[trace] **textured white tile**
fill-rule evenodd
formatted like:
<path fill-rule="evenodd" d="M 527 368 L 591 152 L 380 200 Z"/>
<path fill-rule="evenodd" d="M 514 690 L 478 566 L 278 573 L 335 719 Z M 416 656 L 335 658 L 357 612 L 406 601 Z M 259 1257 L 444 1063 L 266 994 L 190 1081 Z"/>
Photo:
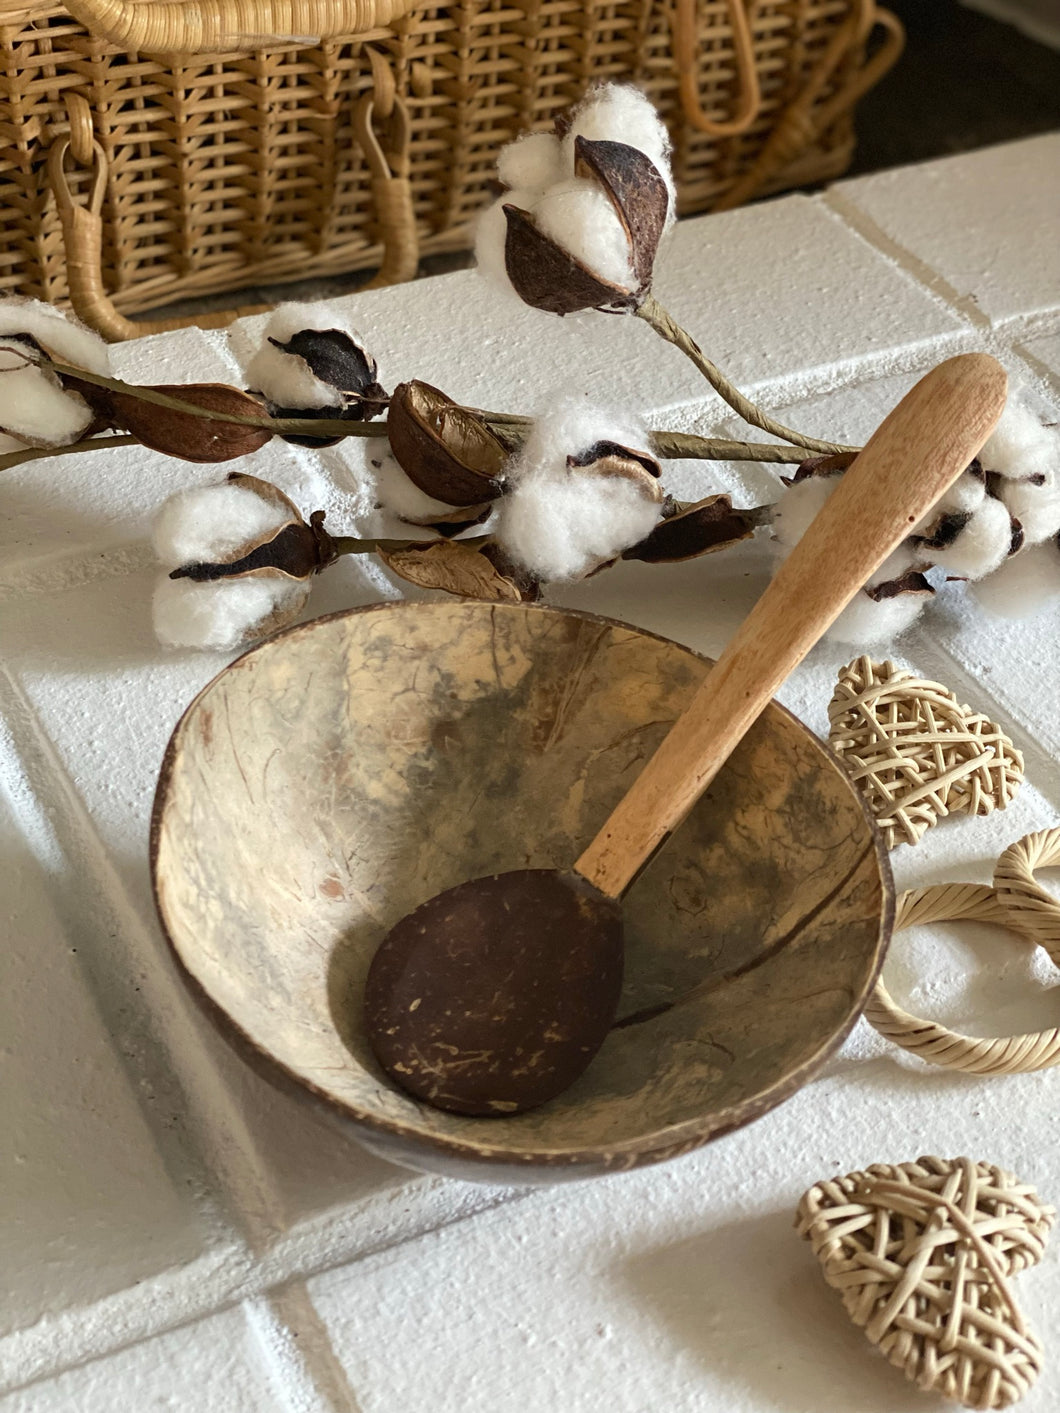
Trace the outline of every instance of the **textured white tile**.
<path fill-rule="evenodd" d="M 0 1157 L 0 1187 L 8 1219 L 0 1224 L 0 1335 L 31 1325 L 45 1314 L 83 1305 L 200 1255 L 208 1239 L 185 1181 L 177 1185 L 165 1169 L 139 1104 L 152 1105 L 152 1095 L 138 1093 L 96 1008 L 77 955 L 91 945 L 89 920 L 72 929 L 56 914 L 48 874 L 29 849 L 0 780 L 0 924 L 4 937 L 4 979 L 0 994 L 0 1089 L 4 1118 Z M 156 1112 L 154 1121 L 170 1125 L 180 1116 Z"/>
<path fill-rule="evenodd" d="M 839 184 L 838 197 L 864 212 L 885 235 L 939 275 L 959 298 L 968 298 L 992 324 L 1053 312 L 1060 308 L 1060 133 L 1047 135 L 864 177 Z"/>
<path fill-rule="evenodd" d="M 33 1384 L 0 1400 L 0 1413 L 117 1413 L 162 1413 L 292 1413 L 293 1408 L 275 1374 L 263 1362 L 261 1349 L 241 1310 L 231 1310 L 140 1344 L 103 1360 L 90 1362 L 47 1381 Z"/>
<path fill-rule="evenodd" d="M 909 1413 L 931 1404 L 868 1346 L 825 1284 L 808 1246 L 791 1229 L 797 1198 L 813 1182 L 878 1161 L 904 1161 L 926 1152 L 989 1158 L 1014 1168 L 1055 1198 L 1056 1170 L 1049 1153 L 1059 1135 L 1060 1074 L 993 1082 L 915 1069 L 880 1055 L 846 1061 L 846 1071 L 814 1084 L 760 1122 L 664 1167 L 541 1193 L 463 1225 L 316 1279 L 309 1287 L 366 1413 L 521 1413 L 525 1410 L 577 1409 L 579 1413 L 638 1413 L 665 1408 L 690 1413 L 854 1413 Z M 1040 1268 L 1019 1277 L 1019 1298 L 1044 1339 L 1054 1326 L 1060 1265 L 1054 1250 Z M 1060 1397 L 1060 1367 L 1049 1361 L 1041 1382 L 1023 1404 L 1029 1413 L 1048 1413 Z"/>
<path fill-rule="evenodd" d="M 747 387 L 787 379 L 834 382 L 861 361 L 911 358 L 930 341 L 965 336 L 965 327 L 879 254 L 812 201 L 796 195 L 752 209 L 679 223 L 657 263 L 657 295 L 729 375 Z M 341 301 L 377 357 L 384 386 L 415 377 L 436 384 L 459 401 L 536 414 L 557 390 L 584 392 L 603 402 L 650 411 L 701 399 L 708 390 L 701 376 L 684 357 L 636 320 L 591 313 L 560 319 L 499 298 L 478 274 L 470 270 L 394 288 L 354 294 Z M 242 359 L 255 344 L 265 320 L 261 315 L 235 325 L 229 335 L 234 352 Z"/>

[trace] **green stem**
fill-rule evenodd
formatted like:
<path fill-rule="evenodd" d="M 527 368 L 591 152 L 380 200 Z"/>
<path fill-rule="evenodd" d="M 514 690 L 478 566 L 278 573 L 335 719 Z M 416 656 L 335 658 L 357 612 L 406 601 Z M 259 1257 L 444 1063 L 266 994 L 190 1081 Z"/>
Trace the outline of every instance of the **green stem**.
<path fill-rule="evenodd" d="M 361 538 L 333 535 L 328 537 L 337 556 L 365 554 L 380 552 L 395 552 L 425 544 L 435 543 L 442 538 L 436 535 L 418 539 Z M 487 542 L 489 536 L 481 535 L 458 540 L 459 544 L 475 547 Z"/>
<path fill-rule="evenodd" d="M 786 427 L 770 417 L 744 396 L 706 356 L 687 332 L 677 323 L 650 292 L 635 312 L 662 338 L 675 346 L 688 357 L 727 404 L 745 421 L 772 435 L 817 453 L 835 453 L 856 449 L 844 445 L 824 441 L 809 437 Z"/>
<path fill-rule="evenodd" d="M 28 447 L 22 451 L 0 454 L 0 471 L 7 470 L 25 462 L 86 451 L 133 444 L 140 445 L 139 439 L 130 433 L 110 436 L 95 437 L 65 446 L 53 447 Z"/>

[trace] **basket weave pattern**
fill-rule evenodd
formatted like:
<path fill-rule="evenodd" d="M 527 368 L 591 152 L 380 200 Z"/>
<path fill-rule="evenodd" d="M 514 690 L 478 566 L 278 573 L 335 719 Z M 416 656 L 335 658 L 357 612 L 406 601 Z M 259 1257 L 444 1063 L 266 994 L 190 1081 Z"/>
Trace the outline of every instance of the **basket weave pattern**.
<path fill-rule="evenodd" d="M 379 230 L 363 152 L 356 141 L 353 114 L 358 99 L 372 91 L 382 55 L 409 116 L 408 155 L 413 207 L 423 253 L 465 247 L 469 220 L 489 200 L 497 148 L 523 129 L 544 129 L 596 79 L 636 81 L 655 100 L 675 139 L 674 169 L 684 212 L 715 206 L 747 176 L 786 105 L 793 102 L 843 25 L 850 41 L 814 99 L 812 111 L 823 123 L 808 148 L 784 161 L 760 186 L 764 191 L 839 174 L 849 159 L 853 137 L 849 102 L 837 105 L 836 96 L 857 85 L 875 9 L 867 0 L 768 0 L 752 8 L 754 53 L 761 93 L 757 114 L 742 133 L 718 139 L 682 119 L 669 6 L 650 0 L 605 4 L 575 0 L 484 0 L 414 10 L 392 24 L 357 36 L 214 55 L 141 56 L 124 52 L 45 0 L 0 0 L 0 293 L 13 291 L 61 303 L 67 294 L 62 233 L 44 169 L 50 145 L 71 129 L 70 94 L 88 103 L 90 131 L 109 173 L 101 198 L 103 284 L 117 309 L 126 312 L 220 289 L 371 266 L 380 260 Z M 721 118 L 738 108 L 738 78 L 728 0 L 698 0 L 697 98 L 704 111 Z M 89 199 L 91 141 L 73 132 L 71 188 L 76 201 Z"/>

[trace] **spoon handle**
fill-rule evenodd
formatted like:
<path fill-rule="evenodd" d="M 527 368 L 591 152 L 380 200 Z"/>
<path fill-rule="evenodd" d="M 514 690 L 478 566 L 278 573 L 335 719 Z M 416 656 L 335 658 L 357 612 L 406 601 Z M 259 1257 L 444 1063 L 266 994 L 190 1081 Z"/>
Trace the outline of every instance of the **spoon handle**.
<path fill-rule="evenodd" d="M 575 870 L 607 896 L 617 898 L 682 821 L 777 690 L 857 592 L 976 455 L 1001 416 L 1008 383 L 1004 369 L 989 354 L 973 353 L 951 358 L 928 373 L 883 421 L 735 634 L 691 702 L 575 866 Z"/>

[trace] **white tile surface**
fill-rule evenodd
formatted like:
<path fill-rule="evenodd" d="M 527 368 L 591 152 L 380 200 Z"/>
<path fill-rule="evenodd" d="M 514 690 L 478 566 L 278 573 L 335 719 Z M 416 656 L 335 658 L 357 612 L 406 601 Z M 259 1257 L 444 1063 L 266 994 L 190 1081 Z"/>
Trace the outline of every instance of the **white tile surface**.
<path fill-rule="evenodd" d="M 998 1081 L 928 1072 L 860 1025 L 821 1078 L 760 1124 L 666 1167 L 532 1195 L 416 1177 L 382 1162 L 249 1071 L 195 1013 L 178 982 L 153 918 L 145 859 L 150 801 L 165 740 L 186 703 L 224 662 L 208 654 L 160 654 L 149 633 L 149 515 L 169 490 L 225 474 L 144 454 L 100 453 L 6 473 L 0 542 L 0 847 L 7 1017 L 0 1069 L 14 1096 L 0 1175 L 25 1212 L 17 1225 L 0 1218 L 4 1280 L 0 1413 L 154 1409 L 219 1413 L 479 1413 L 656 1413 L 899 1413 L 932 1405 L 868 1352 L 789 1228 L 794 1201 L 814 1179 L 870 1162 L 965 1151 L 1014 1167 L 1056 1201 L 1060 1071 Z M 923 369 L 960 348 L 986 345 L 1056 404 L 1060 304 L 1038 227 L 1057 197 L 1041 175 L 1056 138 L 1029 143 L 847 184 L 824 198 L 793 197 L 679 226 L 660 271 L 659 292 L 718 363 L 794 427 L 862 440 Z M 470 402 L 525 412 L 542 404 L 558 381 L 649 411 L 656 426 L 731 429 L 727 413 L 684 360 L 635 319 L 556 320 L 516 307 L 504 313 L 472 273 L 352 297 L 349 302 L 390 384 L 415 374 Z M 1028 754 L 1028 782 L 1006 815 L 945 821 L 918 847 L 894 853 L 898 883 L 987 877 L 998 851 L 1022 833 L 1060 821 L 1055 619 L 1003 630 L 970 613 L 956 586 L 892 655 L 942 680 L 1011 729 Z M 899 939 L 887 966 L 896 994 L 969 1028 L 1045 1026 L 1055 1017 L 1055 974 L 993 931 L 937 928 Z M 770 549 L 763 535 L 720 556 L 665 568 L 629 564 L 553 595 L 554 601 L 616 616 L 716 654 L 769 578 Z M 347 532 L 379 526 L 360 442 L 316 454 L 275 442 L 245 464 Z M 239 369 L 261 320 L 222 333 L 166 335 L 116 349 L 118 370 L 146 382 L 241 380 Z M 686 498 L 728 488 L 741 505 L 775 496 L 775 469 L 689 462 L 666 467 L 667 487 Z M 378 564 L 344 562 L 316 586 L 312 613 L 403 594 Z M 783 689 L 782 698 L 818 732 L 845 648 L 822 645 Z M 1020 1278 L 1020 1293 L 1043 1334 L 1060 1322 L 1060 1242 L 1041 1268 Z M 1043 1413 L 1060 1399 L 1055 1360 L 1024 1408 Z"/>
<path fill-rule="evenodd" d="M 292 1413 L 292 1404 L 240 1310 L 233 1310 L 184 1327 L 100 1361 L 94 1361 L 0 1399 L 0 1413 L 120 1413 L 205 1413 L 224 1408 L 225 1413 Z"/>
<path fill-rule="evenodd" d="M 1060 201 L 1055 178 L 1060 166 L 1060 133 L 1047 135 L 855 179 L 838 185 L 838 197 L 866 214 L 886 236 L 938 277 L 960 298 L 969 300 L 994 325 L 1049 315 L 1060 309 Z"/>

